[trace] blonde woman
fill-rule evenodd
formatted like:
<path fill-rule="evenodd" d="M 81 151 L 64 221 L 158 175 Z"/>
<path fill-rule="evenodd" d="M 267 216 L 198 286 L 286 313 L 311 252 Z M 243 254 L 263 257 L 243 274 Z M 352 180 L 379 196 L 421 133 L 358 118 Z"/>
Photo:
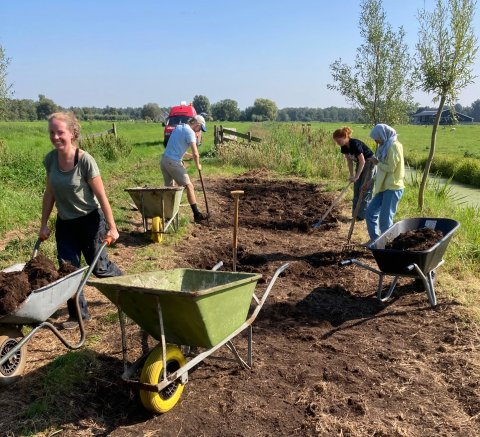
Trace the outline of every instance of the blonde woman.
<path fill-rule="evenodd" d="M 87 264 L 91 264 L 99 248 L 108 235 L 114 243 L 119 236 L 97 163 L 90 154 L 78 148 L 78 142 L 80 135 L 80 125 L 73 113 L 58 112 L 51 115 L 48 120 L 49 136 L 54 149 L 45 156 L 43 163 L 47 174 L 45 191 L 43 196 L 41 226 L 38 237 L 42 240 L 49 238 L 51 231 L 48 226 L 49 218 L 55 204 L 57 211 L 55 234 L 57 249 L 57 257 L 59 262 L 67 261 L 79 268 L 82 253 Z M 108 259 L 106 250 L 104 249 L 93 271 L 97 277 L 117 276 L 122 274 L 121 270 Z M 67 302 L 70 320 L 64 324 L 64 328 L 74 328 L 77 324 L 76 320 L 77 316 L 74 298 Z M 82 291 L 80 297 L 81 316 L 85 321 L 90 318 L 85 298 Z"/>

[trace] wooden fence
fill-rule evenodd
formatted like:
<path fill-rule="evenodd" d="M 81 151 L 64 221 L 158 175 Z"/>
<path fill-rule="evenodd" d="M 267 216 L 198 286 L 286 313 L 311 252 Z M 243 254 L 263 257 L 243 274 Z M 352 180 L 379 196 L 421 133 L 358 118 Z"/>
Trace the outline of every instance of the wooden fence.
<path fill-rule="evenodd" d="M 222 125 L 218 126 L 214 125 L 214 145 L 222 144 L 227 141 L 234 141 L 238 138 L 246 139 L 249 142 L 261 142 L 263 139 L 256 137 L 252 136 L 250 131 L 245 134 L 238 132 L 234 129 L 224 128 Z"/>
<path fill-rule="evenodd" d="M 98 133 L 88 134 L 84 136 L 82 136 L 83 139 L 87 138 L 98 137 L 107 134 L 113 134 L 116 139 L 117 137 L 117 131 L 115 123 L 112 123 L 112 128 Z"/>

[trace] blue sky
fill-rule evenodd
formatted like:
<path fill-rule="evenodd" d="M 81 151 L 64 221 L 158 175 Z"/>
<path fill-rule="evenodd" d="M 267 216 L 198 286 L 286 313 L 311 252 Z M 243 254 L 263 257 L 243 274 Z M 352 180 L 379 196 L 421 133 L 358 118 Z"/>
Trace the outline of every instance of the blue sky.
<path fill-rule="evenodd" d="M 57 1 L 18 0 L 2 2 L 1 13 L 0 42 L 11 61 L 8 71 L 8 82 L 13 83 L 14 97 L 37 100 L 39 94 L 44 94 L 62 106 L 137 107 L 152 102 L 165 106 L 171 106 L 199 94 L 207 96 L 211 103 L 228 98 L 236 100 L 242 109 L 253 104 L 257 97 L 273 99 L 279 108 L 305 106 L 312 107 L 349 106 L 341 94 L 327 89 L 327 84 L 332 82 L 329 66 L 337 57 L 352 65 L 358 47 L 361 43 L 358 27 L 360 9 L 358 0 L 243 0 L 239 1 L 143 0 L 132 1 L 108 0 Z M 417 39 L 417 11 L 425 5 L 431 9 L 435 0 L 382 0 L 388 22 L 396 29 L 403 25 L 412 53 Z M 459 103 L 469 105 L 480 96 L 479 77 L 475 83 L 461 93 Z M 415 100 L 422 105 L 431 104 L 431 96 L 418 93 Z M 475 18 L 477 38 L 480 33 L 480 14 Z M 479 53 L 474 69 L 476 75 L 480 76 Z"/>

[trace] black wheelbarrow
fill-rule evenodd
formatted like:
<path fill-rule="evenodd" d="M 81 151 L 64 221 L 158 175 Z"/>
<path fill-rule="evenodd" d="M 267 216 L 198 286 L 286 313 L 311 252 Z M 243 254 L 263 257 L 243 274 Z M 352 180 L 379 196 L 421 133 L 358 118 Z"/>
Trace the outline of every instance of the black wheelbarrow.
<path fill-rule="evenodd" d="M 445 218 L 412 218 L 399 221 L 366 247 L 371 250 L 378 266 L 378 270 L 353 258 L 341 261 L 339 265 L 343 266 L 354 264 L 373 272 L 379 276 L 377 292 L 377 299 L 384 301 L 390 298 L 400 277 L 409 277 L 417 279 L 422 282 L 427 293 L 429 303 L 434 307 L 437 303 L 434 286 L 435 271 L 444 263 L 443 256 L 454 233 L 460 225 L 456 220 Z M 443 233 L 443 237 L 427 250 L 420 251 L 388 249 L 385 248 L 391 241 L 401 234 L 423 228 L 429 228 Z M 383 293 L 383 280 L 385 276 L 393 276 L 394 278 L 386 294 Z"/>

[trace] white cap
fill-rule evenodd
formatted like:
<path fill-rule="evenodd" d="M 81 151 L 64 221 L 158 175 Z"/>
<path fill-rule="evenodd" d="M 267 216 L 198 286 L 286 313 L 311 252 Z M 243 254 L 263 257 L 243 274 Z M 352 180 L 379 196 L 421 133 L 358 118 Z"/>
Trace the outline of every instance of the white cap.
<path fill-rule="evenodd" d="M 201 123 L 201 128 L 203 132 L 206 132 L 206 123 L 204 117 L 200 115 L 195 115 L 197 116 L 193 117 L 200 125 Z"/>

